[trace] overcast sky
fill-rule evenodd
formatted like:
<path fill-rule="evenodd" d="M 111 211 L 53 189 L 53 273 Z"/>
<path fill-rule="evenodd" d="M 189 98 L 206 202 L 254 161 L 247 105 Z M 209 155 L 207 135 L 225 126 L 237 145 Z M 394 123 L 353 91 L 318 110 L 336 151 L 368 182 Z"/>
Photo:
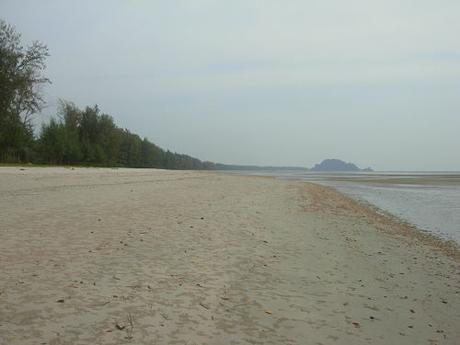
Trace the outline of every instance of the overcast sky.
<path fill-rule="evenodd" d="M 48 45 L 50 52 L 46 74 L 54 83 L 45 89 L 48 106 L 44 115 L 54 115 L 58 99 L 71 100 L 79 106 L 98 104 L 103 112 L 111 114 L 119 125 L 148 138 L 164 148 L 217 162 L 243 164 L 311 166 L 325 158 L 338 158 L 380 170 L 460 170 L 460 0 L 298 0 L 274 1 L 268 0 L 98 1 L 45 1 L 0 0 L 0 17 L 12 24 L 23 34 L 24 41 L 39 40 Z"/>

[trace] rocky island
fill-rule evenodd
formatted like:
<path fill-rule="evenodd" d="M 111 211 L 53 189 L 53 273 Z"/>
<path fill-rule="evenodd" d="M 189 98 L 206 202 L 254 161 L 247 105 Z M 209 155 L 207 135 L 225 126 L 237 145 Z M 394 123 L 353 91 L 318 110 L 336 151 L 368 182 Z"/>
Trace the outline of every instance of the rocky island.
<path fill-rule="evenodd" d="M 324 159 L 320 164 L 316 164 L 310 171 L 325 172 L 372 172 L 373 170 L 369 167 L 365 169 L 361 169 L 353 163 L 348 163 L 338 159 Z"/>

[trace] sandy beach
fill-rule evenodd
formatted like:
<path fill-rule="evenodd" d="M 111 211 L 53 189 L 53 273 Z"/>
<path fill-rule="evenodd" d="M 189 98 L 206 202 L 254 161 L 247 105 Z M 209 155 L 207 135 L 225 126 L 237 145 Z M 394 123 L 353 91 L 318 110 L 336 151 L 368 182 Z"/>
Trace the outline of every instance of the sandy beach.
<path fill-rule="evenodd" d="M 0 171 L 0 345 L 120 344 L 460 344 L 460 256 L 457 246 L 439 241 L 328 188 L 310 183 L 205 172 L 128 169 L 2 167 Z"/>

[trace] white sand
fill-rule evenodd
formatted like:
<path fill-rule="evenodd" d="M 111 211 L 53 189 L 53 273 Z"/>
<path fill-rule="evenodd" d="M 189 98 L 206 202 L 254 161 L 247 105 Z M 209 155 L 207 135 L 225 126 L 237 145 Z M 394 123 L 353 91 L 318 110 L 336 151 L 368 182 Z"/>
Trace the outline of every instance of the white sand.
<path fill-rule="evenodd" d="M 385 218 L 329 189 L 311 184 L 263 178 L 233 176 L 216 173 L 118 169 L 0 168 L 0 344 L 276 344 L 460 344 L 460 294 L 458 250 L 438 245 L 391 220 Z"/>

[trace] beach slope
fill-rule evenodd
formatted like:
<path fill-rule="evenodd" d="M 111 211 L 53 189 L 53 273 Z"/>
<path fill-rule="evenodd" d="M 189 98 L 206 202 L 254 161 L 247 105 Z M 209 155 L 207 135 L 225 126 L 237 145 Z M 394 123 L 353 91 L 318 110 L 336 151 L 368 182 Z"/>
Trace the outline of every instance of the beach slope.
<path fill-rule="evenodd" d="M 460 337 L 459 251 L 454 246 L 440 242 L 325 187 L 312 184 L 259 177 L 234 176 L 221 173 L 138 169 L 0 168 L 0 344 L 200 344 L 457 344 Z"/>

